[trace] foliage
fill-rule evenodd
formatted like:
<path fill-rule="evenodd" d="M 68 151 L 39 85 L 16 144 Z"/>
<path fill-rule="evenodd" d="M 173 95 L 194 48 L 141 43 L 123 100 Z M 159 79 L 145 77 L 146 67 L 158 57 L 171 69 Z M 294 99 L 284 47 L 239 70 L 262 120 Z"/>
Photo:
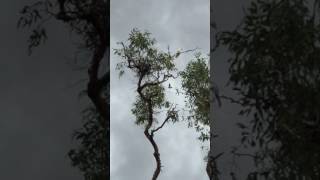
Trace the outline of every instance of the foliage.
<path fill-rule="evenodd" d="M 138 96 L 131 111 L 136 117 L 136 125 L 145 125 L 144 133 L 154 150 L 154 157 L 156 161 L 156 167 L 152 179 L 154 180 L 158 178 L 161 168 L 161 163 L 159 149 L 154 139 L 154 134 L 170 121 L 175 122 L 179 120 L 178 112 L 174 104 L 166 100 L 165 93 L 164 83 L 176 77 L 175 74 L 176 69 L 174 61 L 180 55 L 180 51 L 172 55 L 168 52 L 161 51 L 155 46 L 157 41 L 149 36 L 152 35 L 148 32 L 142 32 L 138 29 L 134 29 L 130 32 L 128 40 L 126 43 L 121 42 L 118 44 L 123 47 L 119 49 L 114 49 L 115 54 L 121 57 L 121 62 L 118 63 L 116 68 L 119 72 L 120 77 L 124 75 L 125 71 L 129 70 L 134 73 L 134 74 L 137 79 L 137 90 Z M 158 121 L 159 117 L 155 116 L 161 112 L 159 111 L 165 112 L 165 118 L 161 123 Z"/>
<path fill-rule="evenodd" d="M 82 128 L 74 132 L 74 138 L 80 142 L 78 148 L 69 151 L 68 155 L 72 161 L 72 165 L 78 167 L 84 174 L 85 179 L 101 179 L 106 177 L 101 177 L 104 173 L 106 166 L 105 158 L 106 144 L 108 143 L 105 137 L 105 129 L 96 119 L 102 118 L 93 106 L 84 110 L 83 113 L 84 123 Z"/>
<path fill-rule="evenodd" d="M 186 104 L 189 110 L 190 115 L 187 117 L 190 126 L 195 126 L 196 130 L 200 132 L 201 134 L 199 138 L 200 140 L 204 141 L 209 139 L 209 133 L 205 131 L 204 126 L 209 126 L 209 112 L 210 108 L 209 95 L 209 70 L 207 62 L 208 60 L 204 57 L 202 57 L 200 53 L 195 53 L 195 59 L 188 63 L 184 71 L 180 72 L 180 75 L 182 79 L 182 88 L 185 92 L 187 99 Z"/>
<path fill-rule="evenodd" d="M 109 73 L 107 69 L 101 70 L 100 67 L 103 61 L 108 62 L 109 55 L 107 50 L 110 46 L 109 41 L 109 10 L 110 0 L 43 0 L 24 7 L 20 12 L 21 16 L 18 22 L 18 27 L 27 28 L 31 28 L 28 44 L 29 55 L 36 46 L 37 47 L 47 40 L 47 31 L 48 23 L 52 19 L 56 20 L 65 24 L 69 27 L 72 33 L 77 34 L 80 38 L 80 47 L 92 52 L 92 58 L 88 64 L 88 74 L 89 80 L 85 91 L 94 106 L 84 113 L 86 122 L 83 124 L 83 128 L 75 132 L 76 138 L 80 144 L 77 149 L 73 149 L 68 153 L 73 165 L 78 167 L 83 173 L 86 180 L 91 180 L 106 179 L 109 175 L 109 150 L 108 146 L 109 126 Z"/>
<path fill-rule="evenodd" d="M 142 124 L 146 124 L 148 118 L 148 114 L 147 103 L 138 96 L 137 99 L 137 100 L 134 104 L 132 111 L 132 112 L 136 117 L 136 124 L 138 125 Z M 158 86 L 160 85 L 156 86 L 149 87 L 145 89 L 146 91 L 147 96 L 150 96 L 151 93 L 156 95 L 151 98 L 152 103 L 152 107 L 155 108 L 155 107 L 160 108 L 164 105 L 165 97 L 164 90 L 165 90 L 163 86 Z"/>
<path fill-rule="evenodd" d="M 168 72 L 176 70 L 174 65 L 173 60 L 178 57 L 177 53 L 172 56 L 169 51 L 167 53 L 159 51 L 155 46 L 156 40 L 150 37 L 150 32 L 141 32 L 137 29 L 133 29 L 129 35 L 129 39 L 128 40 L 130 44 L 126 47 L 123 42 L 119 43 L 123 48 L 114 50 L 116 55 L 128 60 L 117 64 L 117 69 L 120 70 L 120 75 L 122 75 L 124 71 L 123 71 L 125 66 L 128 66 L 135 74 L 138 78 L 142 73 L 146 73 L 146 79 L 150 80 L 150 81 L 158 79 L 162 76 L 165 76 L 164 78 L 168 78 L 167 76 L 172 76 Z M 151 74 L 155 72 L 157 74 Z"/>
<path fill-rule="evenodd" d="M 94 50 L 94 49 L 102 39 L 101 36 L 105 36 L 102 31 L 108 28 L 101 29 L 101 25 L 107 27 L 107 10 L 107 0 L 43 0 L 24 7 L 20 12 L 21 16 L 18 22 L 18 27 L 25 27 L 32 28 L 31 34 L 29 38 L 29 50 L 31 54 L 33 48 L 37 47 L 43 42 L 47 39 L 47 31 L 44 25 L 52 19 L 52 18 L 58 20 L 67 24 L 72 32 L 74 32 L 82 38 L 84 47 L 90 50 Z"/>
<path fill-rule="evenodd" d="M 243 130 L 242 143 L 254 146 L 258 145 L 261 150 L 255 155 L 264 160 L 256 162 L 262 167 L 262 163 L 270 159 L 272 166 L 267 166 L 260 171 L 268 170 L 272 173 L 272 177 L 276 179 L 294 179 L 295 177 L 313 179 L 319 179 L 320 163 L 320 148 L 319 144 L 320 138 L 320 116 L 319 112 L 320 106 L 320 96 L 319 92 L 320 86 L 320 60 L 320 27 L 316 10 L 310 10 L 306 1 L 296 0 L 272 0 L 266 1 L 256 0 L 251 2 L 243 22 L 236 30 L 229 32 L 221 32 L 218 41 L 226 45 L 233 55 L 229 60 L 231 64 L 229 71 L 231 75 L 230 82 L 235 90 L 240 96 L 238 101 L 243 108 L 238 114 L 243 115 L 253 115 L 249 125 L 239 124 Z"/>
<path fill-rule="evenodd" d="M 136 117 L 136 124 L 143 124 L 147 121 L 147 117 L 148 111 L 146 105 L 146 99 L 150 98 L 152 107 L 157 109 L 168 108 L 173 104 L 165 99 L 165 89 L 163 85 L 166 81 L 175 77 L 174 73 L 177 69 L 175 68 L 174 59 L 178 57 L 177 53 L 171 56 L 170 52 L 163 52 L 158 50 L 155 46 L 156 40 L 150 37 L 150 32 L 141 32 L 137 29 L 133 29 L 129 35 L 128 39 L 129 43 L 127 46 L 123 42 L 119 43 L 123 47 L 120 49 L 114 49 L 114 53 L 126 60 L 117 64 L 117 69 L 119 72 L 120 78 L 124 73 L 126 68 L 128 68 L 135 73 L 134 74 L 138 79 L 138 89 L 140 86 L 142 97 L 140 94 L 137 98 L 137 100 L 134 104 L 134 109 L 133 107 L 132 112 Z"/>

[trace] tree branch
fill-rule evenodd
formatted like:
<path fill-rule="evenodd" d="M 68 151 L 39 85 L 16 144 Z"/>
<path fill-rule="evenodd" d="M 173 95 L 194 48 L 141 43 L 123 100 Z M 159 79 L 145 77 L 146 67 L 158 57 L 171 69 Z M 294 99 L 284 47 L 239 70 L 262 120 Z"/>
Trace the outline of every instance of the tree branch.
<path fill-rule="evenodd" d="M 172 117 L 168 116 L 166 118 L 161 125 L 162 126 L 160 126 L 157 128 L 151 131 L 151 135 L 152 135 L 164 126 L 165 123 L 167 123 L 167 121 Z"/>

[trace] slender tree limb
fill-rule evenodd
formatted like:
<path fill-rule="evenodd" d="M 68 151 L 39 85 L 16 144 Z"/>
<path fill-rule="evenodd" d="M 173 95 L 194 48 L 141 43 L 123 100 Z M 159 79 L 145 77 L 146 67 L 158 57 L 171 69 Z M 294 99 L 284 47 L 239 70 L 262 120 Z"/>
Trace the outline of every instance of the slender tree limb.
<path fill-rule="evenodd" d="M 151 136 L 152 135 L 160 129 L 167 123 L 170 118 L 170 116 L 166 117 L 166 118 L 161 125 L 162 126 L 157 127 L 157 128 L 152 130 L 151 132 Z"/>

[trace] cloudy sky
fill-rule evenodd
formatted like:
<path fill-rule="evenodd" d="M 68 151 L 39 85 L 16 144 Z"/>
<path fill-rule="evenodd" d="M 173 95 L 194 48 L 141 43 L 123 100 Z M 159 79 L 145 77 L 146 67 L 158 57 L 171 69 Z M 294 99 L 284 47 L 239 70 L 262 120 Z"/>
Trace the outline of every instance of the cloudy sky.
<path fill-rule="evenodd" d="M 75 67 L 72 60 L 75 53 L 74 41 L 70 36 L 65 27 L 61 23 L 52 22 L 49 26 L 48 39 L 47 43 L 35 51 L 33 55 L 27 56 L 27 45 L 26 41 L 28 31 L 16 28 L 17 21 L 19 17 L 19 11 L 24 5 L 34 2 L 29 0 L 4 0 L 0 2 L 0 52 L 1 56 L 0 63 L 0 140 L 0 179 L 7 180 L 17 180 L 21 179 L 28 180 L 81 180 L 82 178 L 78 170 L 70 166 L 70 161 L 66 155 L 72 146 L 71 135 L 73 130 L 80 127 L 81 118 L 80 113 L 84 104 L 78 97 L 79 92 L 84 88 L 84 84 L 77 82 L 86 76 L 86 72 L 73 70 Z"/>
<path fill-rule="evenodd" d="M 164 0 L 160 1 L 152 0 L 119 0 L 111 2 L 111 48 L 119 48 L 115 42 L 126 40 L 131 29 L 136 28 L 149 31 L 158 41 L 160 47 L 165 48 L 168 44 L 173 51 L 178 48 L 187 49 L 200 48 L 202 53 L 208 53 L 209 47 L 209 0 Z M 115 180 L 138 179 L 151 179 L 155 164 L 152 154 L 153 150 L 143 134 L 143 128 L 134 125 L 134 116 L 129 112 L 135 99 L 135 85 L 136 79 L 128 74 L 119 79 L 115 70 L 115 64 L 119 61 L 118 57 L 111 54 L 111 149 L 111 179 Z M 180 123 L 166 126 L 156 137 L 160 150 L 163 166 L 163 170 L 159 178 L 160 180 L 173 179 L 184 179 L 188 180 L 201 179 L 207 179 L 205 168 L 206 163 L 202 160 L 208 151 L 201 149 L 202 144 L 196 139 L 198 135 L 194 129 L 188 129 L 185 123 Z M 235 171 L 241 178 L 250 169 L 251 163 L 248 159 L 237 160 L 238 166 L 234 164 L 233 158 L 229 155 L 232 146 L 238 145 L 240 133 L 234 123 L 242 119 L 236 115 L 240 107 L 224 102 L 223 107 L 216 112 L 216 131 L 219 136 L 216 141 L 216 153 L 225 152 L 224 156 L 220 158 L 218 163 L 222 179 L 230 179 L 230 172 Z M 225 0 L 223 1 L 215 1 L 215 19 L 220 30 L 229 30 L 235 27 L 243 15 L 243 9 L 249 0 Z M 228 77 L 227 68 L 227 60 L 229 56 L 225 49 L 220 49 L 215 55 L 215 66 L 216 82 L 224 95 L 234 96 L 233 92 L 226 85 Z M 191 57 L 192 53 L 179 58 L 179 67 L 183 67 Z M 181 98 L 173 98 L 172 100 L 178 103 L 182 102 Z"/>

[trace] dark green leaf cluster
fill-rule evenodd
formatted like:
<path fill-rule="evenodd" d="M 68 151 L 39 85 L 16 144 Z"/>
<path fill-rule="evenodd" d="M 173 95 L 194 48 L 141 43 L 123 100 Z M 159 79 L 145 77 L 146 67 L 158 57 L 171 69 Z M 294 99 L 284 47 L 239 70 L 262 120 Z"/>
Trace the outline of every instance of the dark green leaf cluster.
<path fill-rule="evenodd" d="M 134 102 L 134 106 L 131 111 L 132 111 L 133 115 L 135 115 L 136 119 L 135 123 L 138 125 L 142 125 L 146 123 L 148 119 L 148 110 L 146 102 L 142 101 L 141 98 L 137 97 L 137 99 L 135 103 Z"/>
<path fill-rule="evenodd" d="M 153 153 L 156 163 L 156 168 L 151 179 L 157 179 L 161 171 L 162 165 L 158 145 L 154 139 L 154 135 L 170 121 L 174 122 L 178 121 L 179 116 L 175 106 L 168 101 L 165 100 L 165 92 L 164 83 L 171 79 L 175 78 L 174 74 L 176 70 L 174 60 L 179 56 L 180 51 L 173 55 L 171 55 L 169 49 L 167 53 L 161 51 L 155 46 L 156 40 L 150 37 L 150 32 L 142 32 L 137 29 L 133 29 L 129 35 L 128 42 L 124 43 L 122 42 L 118 43 L 123 47 L 119 49 L 114 49 L 114 53 L 120 57 L 121 62 L 117 64 L 117 68 L 120 72 L 120 78 L 127 69 L 133 72 L 138 81 L 137 82 L 137 87 L 136 91 L 138 95 L 132 109 L 132 114 L 136 116 L 136 125 L 144 125 L 144 132 L 145 136 L 152 146 L 155 153 Z M 166 114 L 162 122 L 158 122 L 158 116 L 155 115 L 165 112 Z"/>
<path fill-rule="evenodd" d="M 170 111 L 170 120 L 176 121 L 178 116 L 171 114 L 174 112 L 169 110 L 172 105 L 165 97 L 165 90 L 163 83 L 174 77 L 174 73 L 176 70 L 174 61 L 178 56 L 179 51 L 173 55 L 168 52 L 160 51 L 156 46 L 156 40 L 150 37 L 151 34 L 147 31 L 143 32 L 137 29 L 133 29 L 130 33 L 127 43 L 117 43 L 123 47 L 119 49 L 114 49 L 115 54 L 121 57 L 122 62 L 118 63 L 116 68 L 119 72 L 120 77 L 123 75 L 126 69 L 131 70 L 138 79 L 137 86 L 138 86 L 137 90 L 139 94 L 132 110 L 132 112 L 136 117 L 136 124 L 141 125 L 147 125 L 150 112 L 151 113 L 156 113 L 156 110 L 166 109 L 166 110 Z M 149 103 L 151 103 L 152 112 L 148 109 Z"/>
<path fill-rule="evenodd" d="M 207 62 L 208 60 L 200 55 L 202 54 L 196 54 L 195 59 L 190 62 L 187 66 L 184 71 L 180 72 L 180 75 L 182 79 L 182 87 L 185 92 L 187 99 L 186 104 L 190 110 L 189 112 L 190 114 L 187 118 L 190 126 L 195 126 L 196 130 L 201 132 L 200 139 L 204 141 L 209 139 L 209 135 L 203 131 L 205 129 L 201 126 L 204 125 L 209 126 L 209 112 L 210 108 L 209 95 L 209 71 Z"/>
<path fill-rule="evenodd" d="M 46 32 L 47 31 L 44 27 L 45 23 L 52 18 L 60 21 L 68 25 L 69 29 L 82 37 L 83 41 L 84 39 L 82 46 L 88 50 L 92 50 L 101 44 L 101 40 L 106 40 L 107 36 L 106 27 L 108 26 L 107 11 L 107 0 L 46 0 L 42 0 L 44 1 L 39 1 L 29 6 L 25 6 L 20 12 L 21 16 L 18 22 L 18 27 L 26 27 L 33 28 L 30 35 L 29 40 L 29 53 L 31 53 L 33 48 L 37 47 L 43 42 L 47 39 Z"/>
<path fill-rule="evenodd" d="M 28 48 L 29 54 L 31 54 L 34 47 L 38 47 L 39 45 L 47 40 L 47 38 L 46 29 L 41 25 L 44 23 L 48 20 L 47 14 L 43 14 L 42 11 L 48 10 L 48 9 L 53 7 L 52 3 L 49 1 L 39 1 L 29 6 L 25 6 L 20 12 L 21 16 L 18 21 L 18 28 L 26 28 L 26 27 L 30 28 L 34 25 L 36 24 L 36 25 L 32 30 L 28 40 Z"/>
<path fill-rule="evenodd" d="M 222 32 L 219 36 L 219 41 L 226 45 L 233 54 L 230 60 L 231 65 L 229 71 L 231 75 L 230 82 L 241 97 L 239 100 L 243 108 L 240 112 L 241 115 L 254 115 L 249 127 L 244 127 L 245 133 L 242 141 L 254 146 L 258 143 L 263 150 L 269 146 L 269 142 L 275 142 L 280 145 L 262 154 L 267 158 L 271 158 L 275 166 L 273 170 L 276 178 L 306 177 L 313 179 L 319 179 L 320 163 L 320 115 L 320 26 L 316 11 L 310 10 L 306 1 L 296 0 L 275 0 L 265 1 L 257 0 L 252 2 L 244 19 L 244 23 L 236 30 L 231 32 Z"/>
<path fill-rule="evenodd" d="M 105 169 L 107 161 L 107 157 L 109 153 L 107 149 L 106 150 L 107 145 L 106 132 L 107 134 L 106 128 L 101 125 L 99 119 L 101 118 L 98 112 L 93 108 L 88 108 L 83 111 L 84 118 L 85 122 L 82 128 L 74 132 L 74 138 L 80 143 L 77 148 L 73 149 L 69 151 L 68 155 L 72 161 L 72 165 L 78 167 L 84 174 L 85 180 L 98 179 L 102 179 L 107 177 L 99 177 L 102 175 L 106 174 L 107 169 Z"/>
<path fill-rule="evenodd" d="M 114 49 L 114 53 L 119 56 L 126 60 L 122 62 L 117 64 L 117 68 L 120 72 L 121 76 L 124 72 L 124 68 L 128 67 L 129 68 L 139 76 L 142 74 L 146 74 L 147 78 L 151 78 L 154 80 L 158 79 L 162 76 L 169 76 L 169 73 L 176 70 L 175 65 L 173 61 L 178 56 L 174 55 L 171 55 L 170 52 L 165 52 L 159 51 L 157 47 L 155 46 L 156 40 L 150 37 L 150 32 L 142 32 L 137 29 L 133 29 L 129 35 L 128 42 L 128 46 L 123 43 L 119 43 L 123 47 L 120 49 Z"/>
<path fill-rule="evenodd" d="M 155 86 L 146 87 L 144 90 L 144 94 L 147 96 L 145 97 L 151 97 L 152 107 L 154 109 L 156 108 L 160 109 L 164 107 L 167 108 L 169 108 L 169 104 L 171 104 L 167 101 L 165 101 L 165 97 L 164 90 L 163 86 L 159 85 Z M 147 102 L 142 100 L 140 96 L 137 96 L 137 99 L 132 110 L 131 110 L 134 116 L 135 114 L 136 118 L 136 122 L 134 122 L 138 125 L 146 124 L 148 119 L 148 114 L 149 114 Z"/>

